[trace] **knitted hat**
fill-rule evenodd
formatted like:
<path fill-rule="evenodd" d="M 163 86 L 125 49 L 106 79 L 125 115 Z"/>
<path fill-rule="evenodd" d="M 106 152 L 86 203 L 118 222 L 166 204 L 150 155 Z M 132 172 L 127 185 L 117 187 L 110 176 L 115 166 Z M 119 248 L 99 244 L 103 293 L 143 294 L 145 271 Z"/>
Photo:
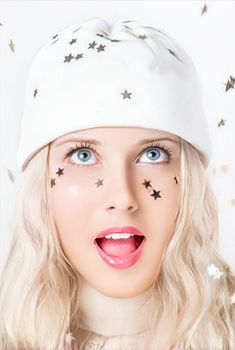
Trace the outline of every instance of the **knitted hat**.
<path fill-rule="evenodd" d="M 196 69 L 192 61 L 181 46 L 164 32 L 156 28 L 144 26 L 134 21 L 118 21 L 111 27 L 105 20 L 98 17 L 94 17 L 84 23 L 69 25 L 51 38 L 40 48 L 33 60 L 28 77 L 17 159 L 17 164 L 23 172 L 28 161 L 44 146 L 55 139 L 65 134 L 79 130 L 103 126 L 116 126 L 139 127 L 162 130 L 175 134 L 186 140 L 204 154 L 208 162 L 211 155 L 211 141 L 201 95 L 200 83 Z"/>

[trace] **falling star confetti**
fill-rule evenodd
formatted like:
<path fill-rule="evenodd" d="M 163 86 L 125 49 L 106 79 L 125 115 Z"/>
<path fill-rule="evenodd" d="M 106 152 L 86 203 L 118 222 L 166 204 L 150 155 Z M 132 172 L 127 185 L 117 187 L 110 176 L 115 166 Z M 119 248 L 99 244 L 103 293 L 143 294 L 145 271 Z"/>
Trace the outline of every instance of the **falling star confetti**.
<path fill-rule="evenodd" d="M 100 44 L 98 48 L 97 46 L 97 52 L 104 51 L 106 51 L 104 49 L 106 45 L 104 45 Z"/>
<path fill-rule="evenodd" d="M 222 117 L 221 119 L 218 123 L 218 127 L 224 126 L 226 121 L 226 119 L 225 121 Z"/>
<path fill-rule="evenodd" d="M 79 31 L 81 27 L 80 27 L 76 29 L 72 32 L 74 33 L 78 31 L 78 29 Z"/>
<path fill-rule="evenodd" d="M 92 48 L 93 49 L 96 47 L 94 46 L 99 44 L 94 41 L 91 43 L 89 43 L 89 45 L 88 49 Z"/>
<path fill-rule="evenodd" d="M 95 183 L 97 186 L 97 188 L 102 185 L 103 185 L 103 178 L 102 180 L 98 179 L 99 180 Z"/>
<path fill-rule="evenodd" d="M 230 83 L 234 89 L 235 80 L 235 77 L 232 77 L 230 74 Z"/>
<path fill-rule="evenodd" d="M 138 35 L 138 38 L 142 39 L 146 39 L 148 37 L 145 35 Z"/>
<path fill-rule="evenodd" d="M 233 90 L 235 82 L 235 78 L 230 75 L 230 78 L 226 81 L 228 82 L 223 84 L 226 85 L 226 89 L 225 90 L 226 92 L 230 89 L 232 88 Z"/>
<path fill-rule="evenodd" d="M 58 36 L 58 34 L 57 34 L 53 36 L 52 39 L 53 40 L 57 38 Z"/>
<path fill-rule="evenodd" d="M 57 39 L 50 44 L 52 45 L 58 41 L 60 39 Z"/>
<path fill-rule="evenodd" d="M 220 279 L 221 275 L 223 275 L 223 271 L 222 273 L 214 264 L 211 264 L 211 265 L 207 267 L 207 270 L 209 275 L 214 277 L 214 279 Z"/>
<path fill-rule="evenodd" d="M 230 300 L 231 304 L 235 304 L 235 292 L 230 298 Z"/>
<path fill-rule="evenodd" d="M 65 56 L 65 58 L 64 62 L 70 62 L 73 58 L 72 54 L 67 55 L 69 56 Z"/>
<path fill-rule="evenodd" d="M 68 43 L 71 45 L 77 42 L 77 39 L 73 39 Z"/>
<path fill-rule="evenodd" d="M 160 191 L 155 191 L 157 190 L 153 189 L 153 193 L 150 195 L 153 196 L 155 200 L 158 198 L 162 198 L 160 194 Z"/>
<path fill-rule="evenodd" d="M 15 52 L 15 45 L 12 40 L 11 40 L 9 44 L 9 46 L 12 52 Z"/>
<path fill-rule="evenodd" d="M 204 15 L 202 14 L 207 13 L 208 8 L 206 4 L 205 4 L 201 11 L 201 15 Z"/>
<path fill-rule="evenodd" d="M 62 170 L 60 167 L 56 173 L 56 175 L 57 173 L 59 177 L 62 175 L 64 175 L 63 170 L 64 172 L 64 167 Z"/>
<path fill-rule="evenodd" d="M 124 99 L 126 98 L 131 99 L 130 95 L 133 93 L 128 93 L 128 92 L 125 88 L 125 92 L 120 94 L 124 95 L 123 96 L 123 100 Z"/>
<path fill-rule="evenodd" d="M 83 54 L 77 54 L 77 56 L 73 57 L 77 60 L 83 57 Z"/>
<path fill-rule="evenodd" d="M 14 183 L 15 179 L 15 178 L 11 170 L 9 169 L 7 169 L 7 173 L 10 180 L 10 181 Z"/>
<path fill-rule="evenodd" d="M 55 186 L 55 178 L 52 178 L 51 181 L 51 187 Z"/>
<path fill-rule="evenodd" d="M 34 91 L 34 96 L 33 94 L 34 98 L 35 98 L 38 92 L 38 90 L 36 88 Z"/>

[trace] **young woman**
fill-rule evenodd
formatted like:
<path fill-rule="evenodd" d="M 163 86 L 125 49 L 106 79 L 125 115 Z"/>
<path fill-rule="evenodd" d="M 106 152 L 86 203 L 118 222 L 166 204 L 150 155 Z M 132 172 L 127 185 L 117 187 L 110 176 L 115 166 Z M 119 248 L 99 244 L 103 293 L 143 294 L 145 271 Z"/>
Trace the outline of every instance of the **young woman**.
<path fill-rule="evenodd" d="M 28 80 L 17 162 L 23 175 L 16 201 L 12 241 L 1 282 L 0 302 L 1 308 L 0 349 L 52 350 L 102 349 L 106 350 L 205 349 L 234 349 L 234 306 L 235 280 L 227 264 L 217 250 L 218 228 L 218 212 L 217 201 L 209 182 L 207 171 L 211 153 L 210 137 L 201 99 L 200 86 L 194 65 L 180 45 L 161 30 L 141 25 L 134 21 L 118 21 L 112 28 L 102 18 L 93 18 L 80 25 L 70 25 L 57 34 L 40 49 L 33 61 Z"/>

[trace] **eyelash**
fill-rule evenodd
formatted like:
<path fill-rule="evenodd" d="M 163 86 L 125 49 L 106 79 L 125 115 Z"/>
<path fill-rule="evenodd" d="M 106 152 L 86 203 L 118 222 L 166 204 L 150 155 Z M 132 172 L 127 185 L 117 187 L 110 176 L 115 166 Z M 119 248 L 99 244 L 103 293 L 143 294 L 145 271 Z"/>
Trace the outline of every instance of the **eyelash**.
<path fill-rule="evenodd" d="M 73 165 L 75 166 L 79 166 L 82 164 L 78 164 L 71 161 L 70 159 L 75 152 L 80 150 L 81 149 L 88 149 L 97 153 L 95 148 L 88 142 L 82 142 L 71 148 L 69 150 L 66 154 L 65 153 L 64 160 L 69 160 L 68 162 Z M 157 166 L 156 165 L 160 166 L 162 165 L 166 165 L 169 163 L 170 163 L 172 156 L 172 152 L 171 148 L 167 147 L 166 146 L 159 143 L 150 143 L 152 144 L 148 144 L 141 152 L 141 154 L 150 149 L 154 148 L 158 148 L 162 150 L 167 154 L 168 158 L 168 160 L 164 162 L 160 163 L 152 163 L 150 162 L 149 164 L 153 165 Z"/>

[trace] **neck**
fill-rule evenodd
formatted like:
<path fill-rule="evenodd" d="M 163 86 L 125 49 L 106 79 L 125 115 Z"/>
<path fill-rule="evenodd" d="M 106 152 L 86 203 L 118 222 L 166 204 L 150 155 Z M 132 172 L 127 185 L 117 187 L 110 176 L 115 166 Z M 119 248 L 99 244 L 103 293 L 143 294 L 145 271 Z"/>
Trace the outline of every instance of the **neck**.
<path fill-rule="evenodd" d="M 152 316 L 154 311 L 154 306 L 153 285 L 141 294 L 133 297 L 123 298 L 113 298 L 102 293 L 97 290 L 85 280 L 81 278 L 79 290 L 79 301 L 80 305 L 79 312 L 79 320 L 80 328 L 86 330 L 107 336 L 129 335 L 139 333 L 150 329 Z"/>

